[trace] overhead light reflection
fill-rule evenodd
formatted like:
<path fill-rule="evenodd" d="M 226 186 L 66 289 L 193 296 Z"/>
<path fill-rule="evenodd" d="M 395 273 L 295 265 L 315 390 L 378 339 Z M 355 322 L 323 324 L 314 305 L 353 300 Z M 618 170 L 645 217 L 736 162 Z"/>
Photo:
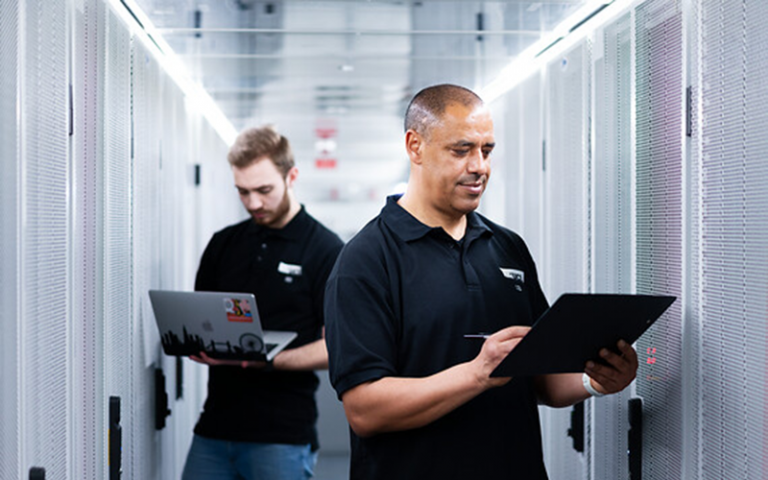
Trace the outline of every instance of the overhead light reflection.
<path fill-rule="evenodd" d="M 186 67 L 160 34 L 147 16 L 141 9 L 134 0 L 108 0 L 115 12 L 126 24 L 131 32 L 138 38 L 151 53 L 163 69 L 180 88 L 185 95 L 187 105 L 193 110 L 200 112 L 228 146 L 233 143 L 237 135 L 237 131 L 229 120 L 206 90 L 198 83 L 194 82 Z"/>
<path fill-rule="evenodd" d="M 635 0 L 591 0 L 561 23 L 549 34 L 543 37 L 525 50 L 500 73 L 491 83 L 480 89 L 479 94 L 487 104 L 492 102 L 539 70 L 541 66 L 576 43 L 595 30 L 597 26 L 603 25 L 606 20 L 616 15 Z"/>

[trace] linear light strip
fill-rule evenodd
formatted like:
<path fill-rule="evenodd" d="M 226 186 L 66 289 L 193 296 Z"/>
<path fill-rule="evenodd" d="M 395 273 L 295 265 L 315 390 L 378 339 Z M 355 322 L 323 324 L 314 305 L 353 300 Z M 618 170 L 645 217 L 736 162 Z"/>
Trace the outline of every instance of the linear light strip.
<path fill-rule="evenodd" d="M 498 36 L 513 35 L 523 35 L 537 37 L 541 36 L 541 31 L 537 30 L 399 30 L 371 29 L 367 30 L 357 29 L 295 29 L 267 28 L 158 28 L 159 33 L 167 35 L 212 34 L 271 34 L 294 35 L 336 35 L 371 36 L 382 36 L 453 35 L 467 36 L 480 35 Z"/>
<path fill-rule="evenodd" d="M 193 81 L 188 71 L 182 62 L 139 6 L 132 0 L 108 0 L 116 13 L 126 24 L 134 35 L 141 40 L 161 66 L 187 97 L 188 105 L 200 112 L 228 146 L 233 143 L 237 135 L 237 131 L 229 120 L 206 90 L 200 84 Z"/>
<path fill-rule="evenodd" d="M 629 5 L 636 0 L 592 0 L 562 22 L 551 32 L 525 50 L 512 62 L 490 83 L 480 89 L 479 94 L 487 104 L 492 102 L 500 97 L 537 71 L 555 56 L 561 53 L 603 24 L 610 18 L 616 15 Z"/>

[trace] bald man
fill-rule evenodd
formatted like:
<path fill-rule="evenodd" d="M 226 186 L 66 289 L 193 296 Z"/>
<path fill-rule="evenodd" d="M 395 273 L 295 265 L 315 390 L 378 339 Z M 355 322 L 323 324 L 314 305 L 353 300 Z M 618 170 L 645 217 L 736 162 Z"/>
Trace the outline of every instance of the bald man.
<path fill-rule="evenodd" d="M 424 89 L 412 99 L 405 117 L 405 147 L 410 160 L 410 178 L 405 195 L 389 197 L 385 208 L 342 251 L 328 281 L 325 304 L 331 381 L 342 401 L 351 429 L 352 453 L 350 475 L 352 479 L 448 479 L 485 478 L 547 479 L 542 453 L 537 403 L 565 407 L 590 397 L 587 387 L 599 395 L 618 392 L 631 383 L 637 370 L 637 355 L 630 345 L 620 344 L 622 356 L 602 351 L 609 366 L 589 365 L 586 387 L 580 374 L 551 375 L 534 378 L 490 378 L 491 372 L 517 344 L 548 305 L 538 282 L 535 264 L 521 237 L 475 213 L 491 173 L 490 157 L 495 145 L 491 115 L 481 99 L 471 91 L 455 85 L 438 85 Z M 484 339 L 465 339 L 464 334 L 496 332 Z"/>

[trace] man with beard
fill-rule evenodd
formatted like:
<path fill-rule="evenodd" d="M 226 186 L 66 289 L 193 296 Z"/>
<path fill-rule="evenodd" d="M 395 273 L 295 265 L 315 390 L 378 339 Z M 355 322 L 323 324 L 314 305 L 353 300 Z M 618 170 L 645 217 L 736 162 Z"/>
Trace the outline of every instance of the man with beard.
<path fill-rule="evenodd" d="M 202 352 L 192 359 L 210 366 L 207 399 L 198 423 L 182 476 L 183 480 L 217 479 L 297 480 L 311 478 L 318 447 L 316 429 L 317 409 L 314 396 L 319 382 L 313 370 L 327 368 L 327 352 L 324 339 L 323 296 L 327 277 L 342 246 L 340 239 L 308 214 L 296 199 L 293 187 L 298 175 L 288 140 L 270 127 L 248 129 L 240 134 L 228 155 L 238 193 L 251 218 L 217 232 L 206 247 L 197 273 L 195 290 L 207 291 L 246 292 L 255 294 L 264 329 L 294 331 L 299 334 L 289 348 L 279 353 L 272 362 L 230 361 L 211 359 Z"/>
<path fill-rule="evenodd" d="M 633 381 L 638 363 L 633 347 L 620 341 L 618 355 L 606 349 L 600 352 L 607 365 L 588 364 L 583 374 L 544 375 L 536 378 L 496 378 L 489 375 L 524 336 L 547 307 L 529 251 L 519 236 L 476 213 L 491 171 L 490 157 L 495 144 L 491 114 L 477 95 L 461 86 L 439 85 L 424 89 L 412 99 L 405 116 L 405 147 L 410 160 L 410 179 L 404 195 L 390 197 L 380 214 L 344 247 L 328 280 L 326 299 L 327 334 L 331 380 L 342 402 L 352 430 L 350 478 L 363 480 L 414 479 L 546 479 L 537 404 L 563 407 L 596 395 L 619 392 Z M 485 340 L 465 339 L 463 335 L 494 331 Z"/>

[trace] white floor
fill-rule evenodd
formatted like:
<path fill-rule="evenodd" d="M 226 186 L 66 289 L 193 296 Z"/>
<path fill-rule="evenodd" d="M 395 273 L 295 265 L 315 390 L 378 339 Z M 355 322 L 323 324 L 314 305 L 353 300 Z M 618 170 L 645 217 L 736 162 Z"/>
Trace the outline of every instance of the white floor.
<path fill-rule="evenodd" d="M 324 453 L 321 449 L 318 459 L 313 480 L 348 480 L 349 476 L 349 454 Z"/>

